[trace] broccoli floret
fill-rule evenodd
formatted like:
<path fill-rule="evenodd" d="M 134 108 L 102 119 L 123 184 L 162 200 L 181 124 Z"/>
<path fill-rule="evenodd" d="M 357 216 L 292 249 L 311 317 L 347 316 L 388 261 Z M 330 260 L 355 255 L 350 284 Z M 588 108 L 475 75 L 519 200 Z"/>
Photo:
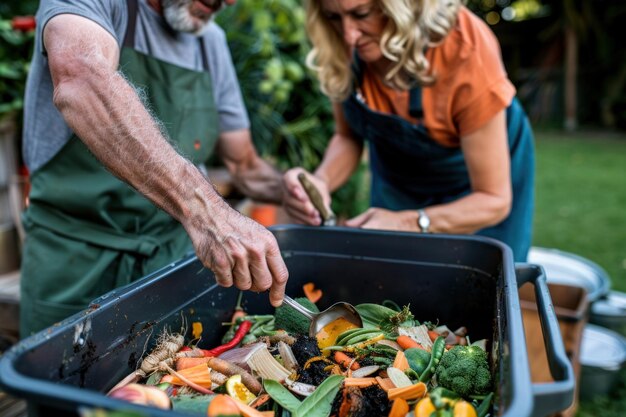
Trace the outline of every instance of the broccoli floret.
<path fill-rule="evenodd" d="M 471 395 L 480 395 L 488 393 L 491 389 L 491 375 L 489 369 L 487 354 L 483 349 L 477 346 L 455 346 L 444 354 L 436 370 L 437 379 L 438 385 L 454 391 L 460 395 L 466 398 Z"/>
<path fill-rule="evenodd" d="M 276 308 L 275 315 L 275 324 L 276 328 L 284 330 L 292 334 L 303 334 L 308 335 L 310 324 L 310 320 L 294 309 L 283 303 L 280 307 Z M 305 297 L 301 297 L 295 299 L 299 304 L 314 312 L 320 312 L 317 306 Z"/>

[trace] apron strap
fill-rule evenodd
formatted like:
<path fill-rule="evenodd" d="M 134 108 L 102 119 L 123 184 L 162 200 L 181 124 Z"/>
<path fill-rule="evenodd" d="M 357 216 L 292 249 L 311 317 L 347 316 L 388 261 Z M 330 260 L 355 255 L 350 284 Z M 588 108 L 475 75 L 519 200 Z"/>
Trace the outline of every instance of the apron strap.
<path fill-rule="evenodd" d="M 153 256 L 162 243 L 182 232 L 178 226 L 159 234 L 159 239 L 151 235 L 135 234 L 128 233 L 92 223 L 84 220 L 71 217 L 55 209 L 45 209 L 35 204 L 31 204 L 26 214 L 31 221 L 58 234 L 73 239 L 83 241 L 95 246 L 103 247 L 147 257 Z"/>
<path fill-rule="evenodd" d="M 206 53 L 206 51 L 204 39 L 201 35 L 198 39 L 199 39 L 200 52 L 201 56 L 202 63 L 202 67 L 204 71 L 209 71 L 209 67 L 208 60 Z"/>
<path fill-rule="evenodd" d="M 138 5 L 137 0 L 127 0 L 128 21 L 125 35 L 123 43 L 123 46 L 133 49 L 134 45 L 136 26 L 136 20 Z"/>
<path fill-rule="evenodd" d="M 422 101 L 422 89 L 419 85 L 414 87 L 410 90 L 409 97 L 409 114 L 413 117 L 418 119 L 422 119 L 424 114 L 423 110 Z"/>

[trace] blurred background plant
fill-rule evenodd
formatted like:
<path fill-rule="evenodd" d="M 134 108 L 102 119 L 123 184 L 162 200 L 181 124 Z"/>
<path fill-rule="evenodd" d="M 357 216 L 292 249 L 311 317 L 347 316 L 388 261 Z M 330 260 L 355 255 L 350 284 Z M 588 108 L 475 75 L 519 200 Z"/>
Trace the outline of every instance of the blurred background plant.
<path fill-rule="evenodd" d="M 562 127 L 569 131 L 575 131 L 579 126 L 626 130 L 626 50 L 620 45 L 626 34 L 626 28 L 623 23 L 626 16 L 626 3 L 622 0 L 468 0 L 468 6 L 491 26 L 500 41 L 506 68 L 535 127 Z"/>
<path fill-rule="evenodd" d="M 303 165 L 310 169 L 318 163 L 330 134 L 329 123 L 323 123 L 331 116 L 329 103 L 318 91 L 315 80 L 305 67 L 304 60 L 309 49 L 304 28 L 305 12 L 299 0 L 240 0 L 234 6 L 226 8 L 217 17 L 217 21 L 227 32 L 228 40 L 239 77 L 242 90 L 251 119 L 253 135 L 260 152 L 276 159 L 276 163 L 285 168 L 295 165 Z"/>
<path fill-rule="evenodd" d="M 330 102 L 319 90 L 315 76 L 306 68 L 305 59 L 310 49 L 305 30 L 305 13 L 302 2 L 298 0 L 238 0 L 235 5 L 222 10 L 215 20 L 226 30 L 229 44 L 251 120 L 253 138 L 259 152 L 282 169 L 299 166 L 312 170 L 318 165 L 333 131 L 332 115 Z M 333 197 L 333 208 L 339 216 L 352 217 L 367 208 L 367 179 L 366 168 L 363 164 L 358 173 Z"/>
<path fill-rule="evenodd" d="M 35 22 L 32 16 L 18 17 L 10 19 L 0 18 L 0 115 L 19 113 L 23 106 L 23 100 L 26 76 L 28 72 L 30 60 L 32 54 Z"/>

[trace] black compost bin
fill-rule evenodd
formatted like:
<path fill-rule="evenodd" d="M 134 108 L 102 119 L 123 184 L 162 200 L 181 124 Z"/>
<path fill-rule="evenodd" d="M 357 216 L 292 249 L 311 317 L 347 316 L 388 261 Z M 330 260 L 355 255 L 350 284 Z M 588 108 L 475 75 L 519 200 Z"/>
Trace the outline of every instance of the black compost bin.
<path fill-rule="evenodd" d="M 567 360 L 542 268 L 532 265 L 514 265 L 510 248 L 496 241 L 482 237 L 427 235 L 334 228 L 279 226 L 272 229 L 278 241 L 290 273 L 287 293 L 300 294 L 303 283 L 312 281 L 325 292 L 319 307 L 324 308 L 335 301 L 344 300 L 355 304 L 390 299 L 401 305 L 409 304 L 417 319 L 443 322 L 451 328 L 466 326 L 474 340 L 489 338 L 496 395 L 495 415 L 511 417 L 542 416 L 567 407 L 573 400 L 574 379 L 571 366 Z M 17 344 L 0 359 L 0 385 L 13 394 L 27 399 L 31 415 L 71 415 L 83 408 L 138 411 L 144 415 L 171 416 L 184 414 L 133 405 L 109 398 L 104 395 L 117 381 L 134 370 L 142 354 L 164 327 L 177 332 L 186 323 L 202 321 L 206 346 L 215 346 L 223 333 L 222 322 L 228 321 L 238 293 L 234 288 L 225 289 L 216 285 L 213 274 L 191 255 L 126 287 L 109 293 L 94 301 L 88 309 Z M 517 286 L 529 281 L 534 283 L 551 369 L 556 382 L 551 384 L 531 384 Z M 248 312 L 261 314 L 273 311 L 265 294 L 244 293 L 244 305 Z"/>

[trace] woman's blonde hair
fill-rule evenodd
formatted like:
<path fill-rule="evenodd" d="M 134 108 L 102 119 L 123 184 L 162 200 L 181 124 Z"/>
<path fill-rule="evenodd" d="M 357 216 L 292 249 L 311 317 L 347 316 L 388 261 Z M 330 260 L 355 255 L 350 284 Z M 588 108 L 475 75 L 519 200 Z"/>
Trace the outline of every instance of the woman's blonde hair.
<path fill-rule="evenodd" d="M 445 38 L 455 24 L 458 12 L 463 0 L 374 0 L 388 20 L 381 37 L 380 47 L 384 56 L 392 62 L 384 80 L 388 85 L 398 89 L 407 90 L 417 83 L 424 85 L 433 84 L 436 75 L 431 73 L 429 63 L 425 56 L 425 48 L 435 46 Z M 317 73 L 323 93 L 333 100 L 340 101 L 346 99 L 353 90 L 352 71 L 350 67 L 351 58 L 342 37 L 333 27 L 321 10 L 321 0 L 307 0 L 307 15 L 306 28 L 313 47 L 306 58 L 307 65 Z"/>

